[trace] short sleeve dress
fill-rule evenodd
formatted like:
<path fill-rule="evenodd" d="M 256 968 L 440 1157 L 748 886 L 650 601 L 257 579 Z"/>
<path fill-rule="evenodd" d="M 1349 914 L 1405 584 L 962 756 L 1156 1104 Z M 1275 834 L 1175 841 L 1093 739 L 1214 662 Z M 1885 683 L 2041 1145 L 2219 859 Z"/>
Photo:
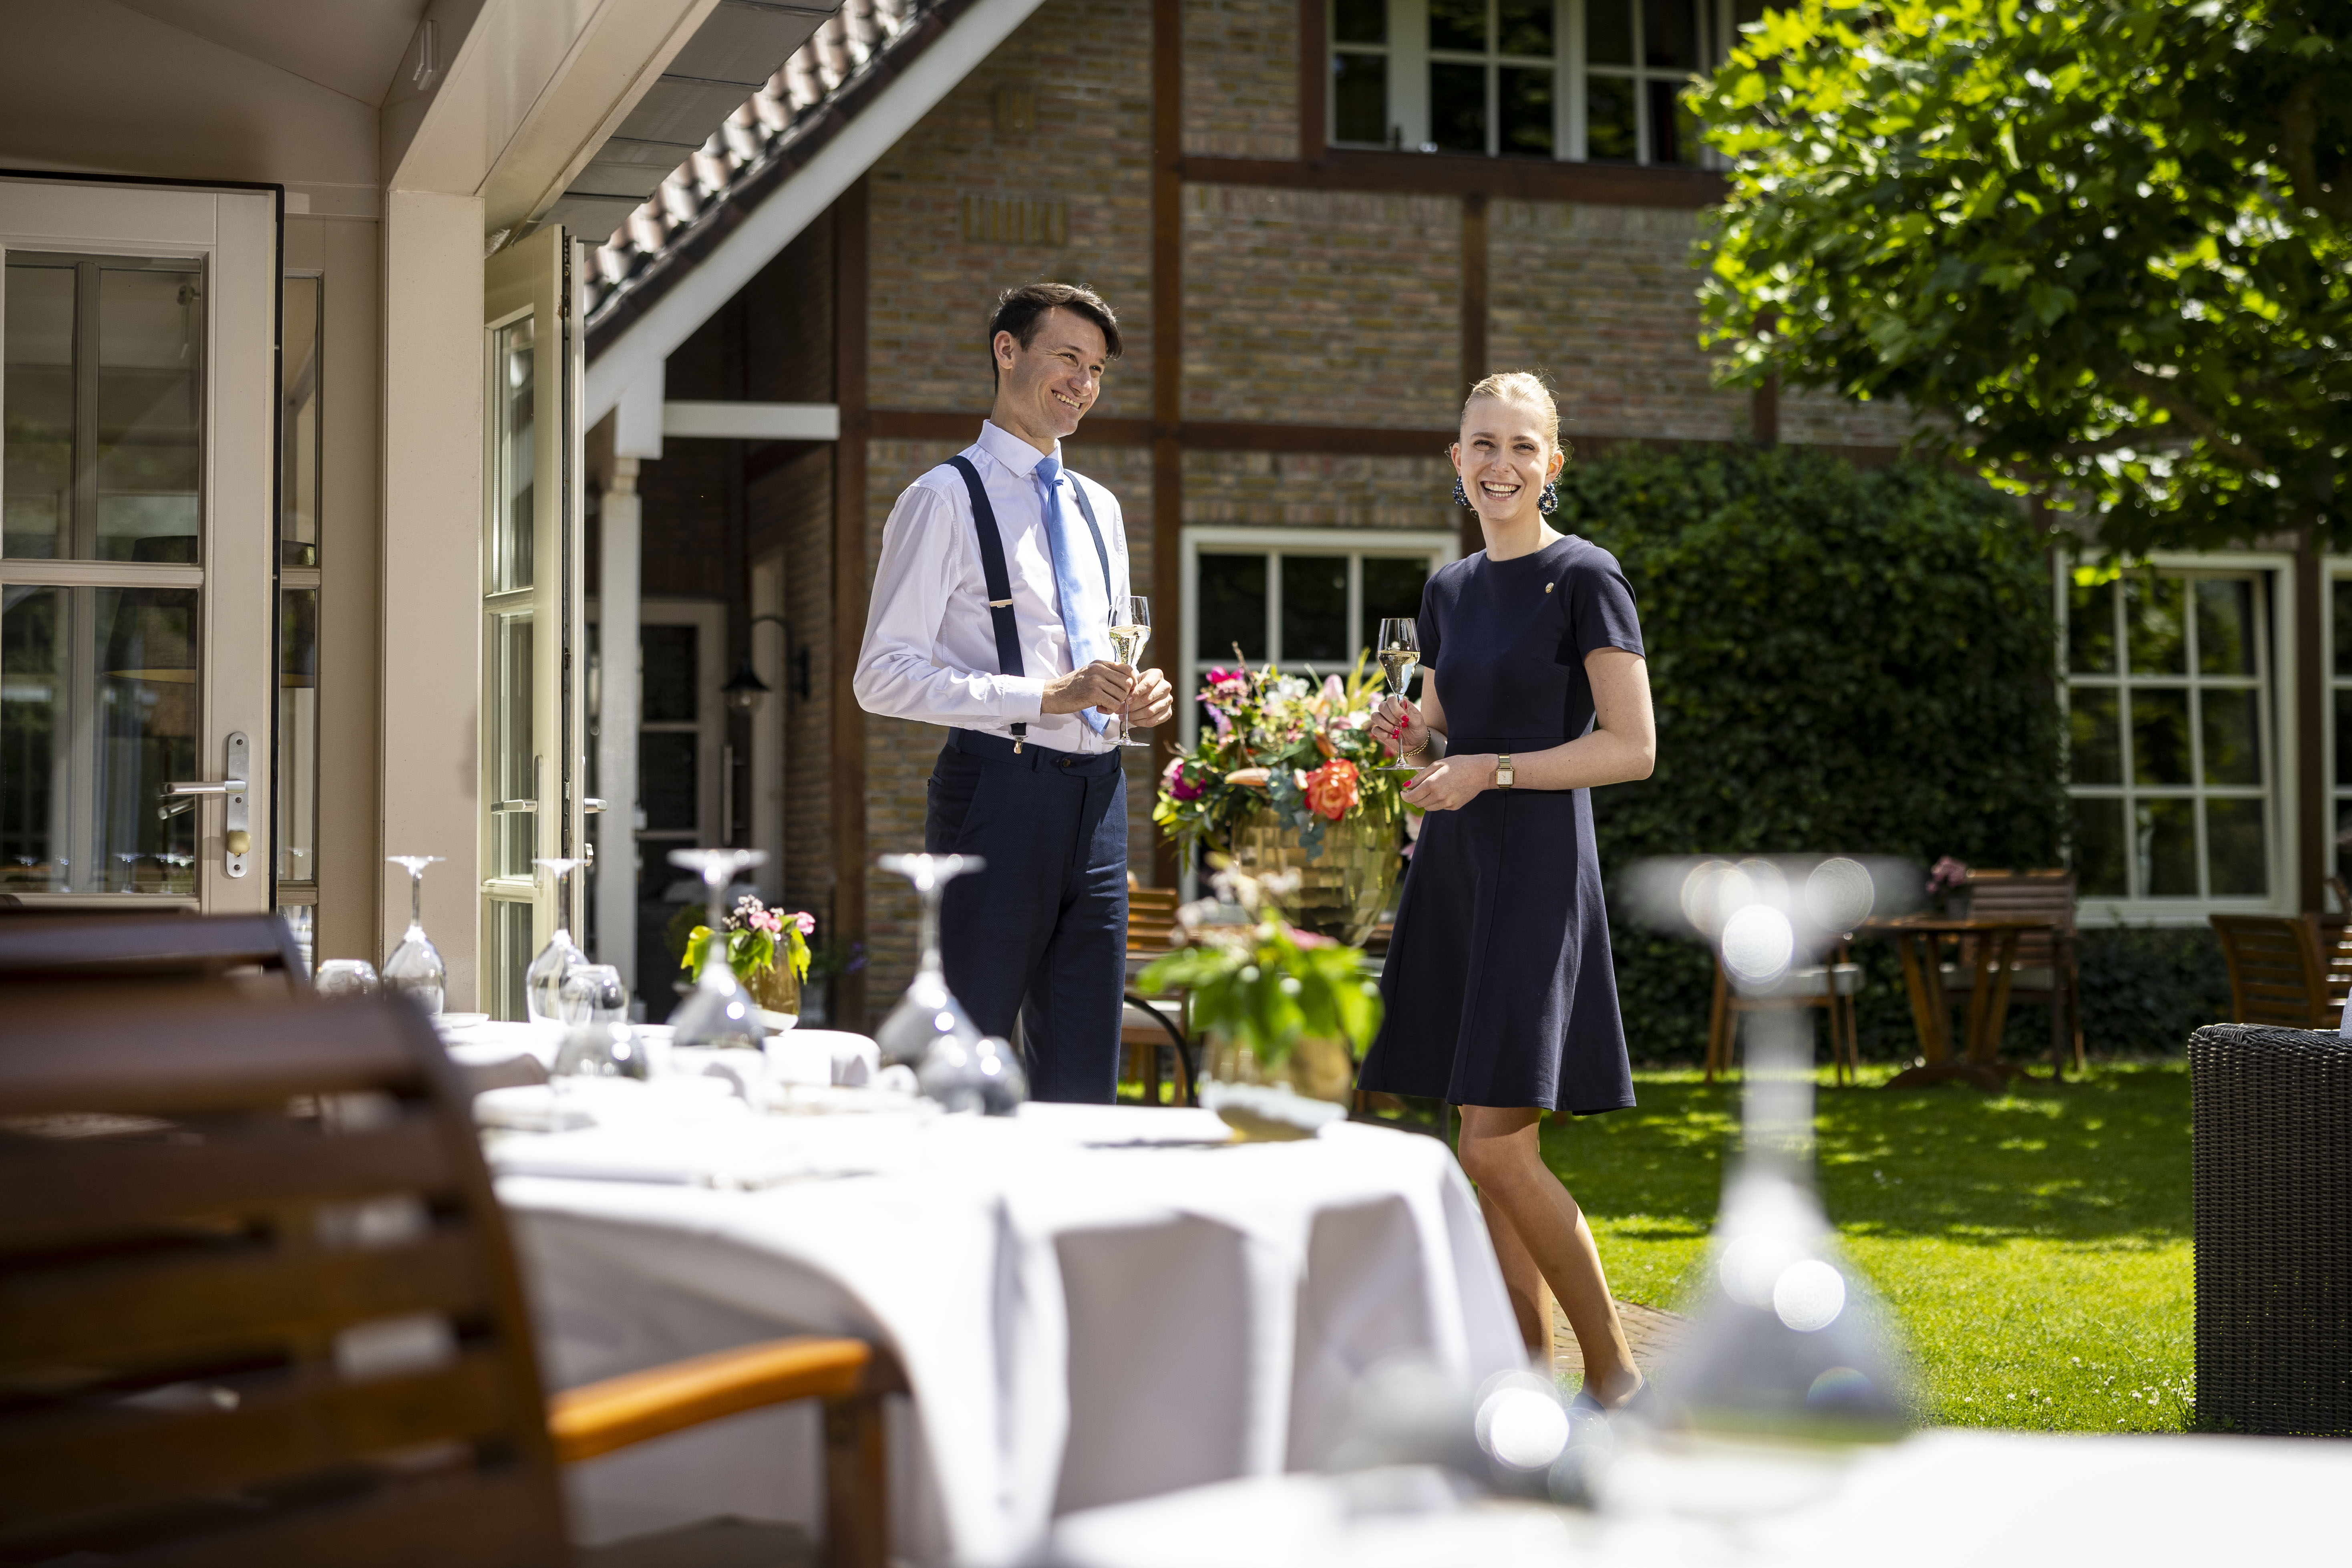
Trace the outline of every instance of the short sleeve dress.
<path fill-rule="evenodd" d="M 1613 973 L 1589 790 L 1545 791 L 1526 787 L 1482 792 L 1460 810 L 1425 814 L 1405 880 L 1382 979 L 1385 1020 L 1360 1069 L 1360 1088 L 1495 1107 L 1537 1107 L 1581 1114 L 1631 1107 L 1634 1101 Z M 1601 647 L 1644 654 L 1633 593 L 1614 557 L 1591 542 L 1569 535 L 1531 554 L 1496 563 L 1479 553 L 1444 566 L 1426 584 L 1417 625 L 1425 668 L 1435 674 L 1452 752 L 1533 753 L 1584 735 L 1593 724 L 1594 703 L 1583 660 Z"/>

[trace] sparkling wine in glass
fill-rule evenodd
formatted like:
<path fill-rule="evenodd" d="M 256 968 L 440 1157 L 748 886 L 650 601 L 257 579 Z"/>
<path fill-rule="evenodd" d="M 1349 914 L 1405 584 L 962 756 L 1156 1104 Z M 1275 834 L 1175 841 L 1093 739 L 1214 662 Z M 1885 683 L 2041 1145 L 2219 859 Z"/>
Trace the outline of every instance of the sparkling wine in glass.
<path fill-rule="evenodd" d="M 1416 625 L 1413 617 L 1386 617 L 1381 622 L 1379 658 L 1390 692 L 1402 701 L 1407 698 L 1411 683 L 1420 663 Z M 1418 771 L 1415 765 L 1403 761 L 1403 744 L 1401 728 L 1397 741 L 1397 760 L 1387 766 L 1400 771 Z"/>
<path fill-rule="evenodd" d="M 918 971 L 898 1005 L 883 1023 L 877 1036 L 883 1065 L 904 1065 L 919 1072 L 936 1047 L 943 1041 L 972 1064 L 973 1088 L 977 1087 L 979 1047 L 982 1036 L 949 990 L 945 981 L 940 946 L 940 906 L 946 884 L 956 877 L 982 869 L 985 862 L 978 856 L 901 854 L 878 857 L 879 868 L 908 877 L 922 900 Z"/>
<path fill-rule="evenodd" d="M 553 876 L 555 890 L 555 928 L 546 944 L 529 966 L 526 975 L 526 1008 L 530 1022 L 562 1022 L 560 998 L 563 980 L 570 971 L 589 962 L 569 933 L 566 879 L 572 871 L 589 863 L 586 858 L 542 858 L 532 862 Z"/>
<path fill-rule="evenodd" d="M 706 887 L 708 929 L 713 933 L 711 949 L 706 956 L 696 988 L 675 1019 L 671 1046 L 760 1049 L 765 1034 L 757 1018 L 755 1004 L 734 974 L 728 954 L 725 893 L 736 872 L 762 864 L 767 855 L 760 850 L 701 848 L 671 851 L 669 863 L 700 874 Z"/>
<path fill-rule="evenodd" d="M 1113 650 L 1119 662 L 1131 672 L 1138 670 L 1138 660 L 1150 636 L 1150 614 L 1147 596 L 1130 595 L 1114 599 L 1109 636 Z M 1123 712 L 1119 718 L 1118 744 L 1129 747 L 1148 747 L 1151 742 L 1135 738 L 1128 713 Z"/>
<path fill-rule="evenodd" d="M 412 879 L 412 918 L 401 941 L 382 967 L 382 981 L 387 993 L 409 996 L 430 1015 L 438 1016 L 444 1008 L 447 971 L 439 952 L 423 928 L 421 918 L 422 876 L 426 866 L 440 862 L 446 858 L 432 856 L 388 856 L 387 862 L 405 868 Z"/>

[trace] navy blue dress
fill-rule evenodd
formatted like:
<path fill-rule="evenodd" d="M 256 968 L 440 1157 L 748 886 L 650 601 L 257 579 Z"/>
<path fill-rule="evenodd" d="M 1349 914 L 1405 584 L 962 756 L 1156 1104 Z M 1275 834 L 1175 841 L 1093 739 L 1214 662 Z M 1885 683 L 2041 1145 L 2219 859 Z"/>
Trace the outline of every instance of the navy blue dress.
<path fill-rule="evenodd" d="M 1585 1114 L 1634 1104 L 1612 960 L 1588 789 L 1545 791 L 1522 787 L 1482 792 L 1459 811 L 1426 813 L 1405 880 L 1381 984 L 1385 1019 L 1361 1068 L 1359 1087 L 1472 1105 L 1540 1108 Z M 1483 552 L 1444 567 L 1427 582 L 1417 622 L 1424 666 L 1436 675 L 1452 752 L 1532 754 L 1588 732 L 1595 710 L 1584 658 L 1601 647 L 1644 653 L 1632 591 L 1613 556 L 1572 535 L 1526 556 L 1493 563 Z"/>

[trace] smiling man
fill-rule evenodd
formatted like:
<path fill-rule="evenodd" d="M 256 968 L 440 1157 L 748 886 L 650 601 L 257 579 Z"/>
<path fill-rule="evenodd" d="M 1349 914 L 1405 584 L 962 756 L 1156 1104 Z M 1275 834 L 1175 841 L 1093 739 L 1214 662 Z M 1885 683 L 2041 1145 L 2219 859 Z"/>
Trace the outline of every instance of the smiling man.
<path fill-rule="evenodd" d="M 1132 675 L 1113 658 L 1108 633 L 1112 605 L 1129 593 L 1129 556 L 1118 500 L 1106 489 L 1062 468 L 1061 445 L 1098 397 L 1107 363 L 1121 352 L 1112 309 L 1085 288 L 1038 282 L 1004 292 L 988 325 L 995 404 L 974 445 L 915 481 L 899 498 L 887 524 L 854 689 L 867 712 L 949 727 L 929 788 L 926 849 L 983 856 L 985 871 L 950 883 L 942 908 L 941 952 L 949 985 L 983 1032 L 1010 1037 L 1018 1018 L 1034 1099 L 1108 1103 L 1115 1090 L 1126 944 L 1127 809 L 1112 716 L 1126 710 L 1138 727 L 1164 722 L 1173 707 L 1170 686 L 1156 668 Z"/>

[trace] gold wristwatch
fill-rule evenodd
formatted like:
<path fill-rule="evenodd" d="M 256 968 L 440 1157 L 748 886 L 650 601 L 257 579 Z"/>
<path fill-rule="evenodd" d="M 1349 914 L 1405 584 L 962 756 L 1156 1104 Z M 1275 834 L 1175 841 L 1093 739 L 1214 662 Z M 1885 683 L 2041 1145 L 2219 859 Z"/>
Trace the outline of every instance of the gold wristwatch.
<path fill-rule="evenodd" d="M 1509 790 L 1514 786 L 1514 772 L 1512 757 L 1508 754 L 1499 754 L 1495 773 L 1495 786 L 1499 789 Z"/>

